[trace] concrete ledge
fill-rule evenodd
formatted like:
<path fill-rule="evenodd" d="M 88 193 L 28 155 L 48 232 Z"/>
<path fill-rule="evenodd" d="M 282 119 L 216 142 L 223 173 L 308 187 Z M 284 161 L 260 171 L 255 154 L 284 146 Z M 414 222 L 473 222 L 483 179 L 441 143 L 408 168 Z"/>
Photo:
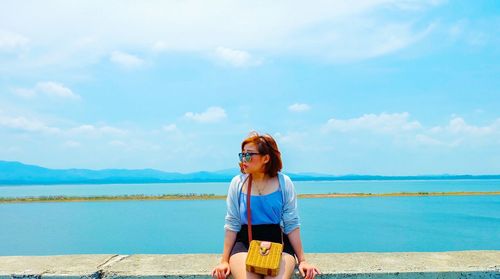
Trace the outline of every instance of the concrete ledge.
<path fill-rule="evenodd" d="M 163 278 L 211 278 L 209 274 L 212 268 L 218 263 L 220 255 L 210 254 L 184 254 L 182 255 L 74 255 L 52 256 L 6 256 L 0 257 L 0 279 L 15 278 L 93 278 L 97 279 L 106 278 L 146 278 L 150 279 Z M 307 254 L 308 261 L 317 265 L 323 273 L 319 278 L 491 278 L 500 279 L 500 251 L 460 251 L 456 252 L 422 253 L 346 253 L 324 254 Z M 293 278 L 301 278 L 296 272 Z"/>

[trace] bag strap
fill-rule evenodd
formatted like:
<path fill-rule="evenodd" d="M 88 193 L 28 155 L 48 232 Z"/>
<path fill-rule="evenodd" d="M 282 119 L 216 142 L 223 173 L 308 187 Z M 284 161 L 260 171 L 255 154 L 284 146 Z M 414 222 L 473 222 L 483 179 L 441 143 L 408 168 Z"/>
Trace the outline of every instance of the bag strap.
<path fill-rule="evenodd" d="M 248 237 L 249 243 L 252 241 L 252 237 L 251 218 L 251 209 L 250 205 L 251 195 L 252 181 L 252 177 L 250 173 L 248 181 L 247 194 L 247 216 L 248 230 L 247 228 L 248 233 Z M 284 244 L 283 232 L 281 229 L 281 244 Z"/>
<path fill-rule="evenodd" d="M 251 219 L 251 209 L 250 204 L 251 196 L 252 178 L 251 173 L 249 176 L 247 191 L 247 214 L 248 232 L 248 236 L 249 244 L 252 240 Z"/>

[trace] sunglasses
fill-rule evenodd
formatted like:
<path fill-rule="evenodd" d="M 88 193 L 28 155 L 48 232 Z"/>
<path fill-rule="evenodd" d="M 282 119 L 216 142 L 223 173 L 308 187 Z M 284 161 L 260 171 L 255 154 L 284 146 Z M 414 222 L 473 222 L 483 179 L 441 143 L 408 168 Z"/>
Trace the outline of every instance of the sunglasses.
<path fill-rule="evenodd" d="M 239 153 L 239 158 L 241 162 L 250 162 L 252 158 L 252 156 L 256 155 L 260 155 L 260 153 L 257 153 L 247 152 L 245 153 Z"/>

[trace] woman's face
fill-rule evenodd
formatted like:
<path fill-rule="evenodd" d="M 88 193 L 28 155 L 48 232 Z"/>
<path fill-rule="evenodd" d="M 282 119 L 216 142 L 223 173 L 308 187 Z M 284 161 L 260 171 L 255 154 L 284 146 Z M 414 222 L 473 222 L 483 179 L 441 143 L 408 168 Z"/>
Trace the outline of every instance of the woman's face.
<path fill-rule="evenodd" d="M 269 155 L 264 155 L 259 153 L 257 146 L 253 143 L 249 143 L 244 146 L 242 151 L 243 155 L 243 158 L 241 162 L 242 166 L 244 172 L 248 174 L 262 172 L 264 172 L 264 168 L 265 164 L 269 161 Z"/>

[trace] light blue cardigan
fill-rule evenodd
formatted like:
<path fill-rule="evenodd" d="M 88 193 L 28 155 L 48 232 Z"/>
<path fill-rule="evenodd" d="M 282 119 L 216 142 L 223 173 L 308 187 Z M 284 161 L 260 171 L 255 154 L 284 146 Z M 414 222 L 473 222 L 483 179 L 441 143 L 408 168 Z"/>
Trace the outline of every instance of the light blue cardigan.
<path fill-rule="evenodd" d="M 285 234 L 288 234 L 295 229 L 300 226 L 297 205 L 297 199 L 293 183 L 289 177 L 281 173 L 278 173 L 278 178 L 284 203 L 283 207 L 281 220 L 280 224 Z M 248 176 L 247 174 L 240 174 L 233 178 L 230 184 L 227 197 L 227 213 L 225 217 L 225 224 L 224 229 L 239 232 L 241 228 L 241 224 L 239 208 L 239 196 L 242 189 L 243 183 Z"/>

